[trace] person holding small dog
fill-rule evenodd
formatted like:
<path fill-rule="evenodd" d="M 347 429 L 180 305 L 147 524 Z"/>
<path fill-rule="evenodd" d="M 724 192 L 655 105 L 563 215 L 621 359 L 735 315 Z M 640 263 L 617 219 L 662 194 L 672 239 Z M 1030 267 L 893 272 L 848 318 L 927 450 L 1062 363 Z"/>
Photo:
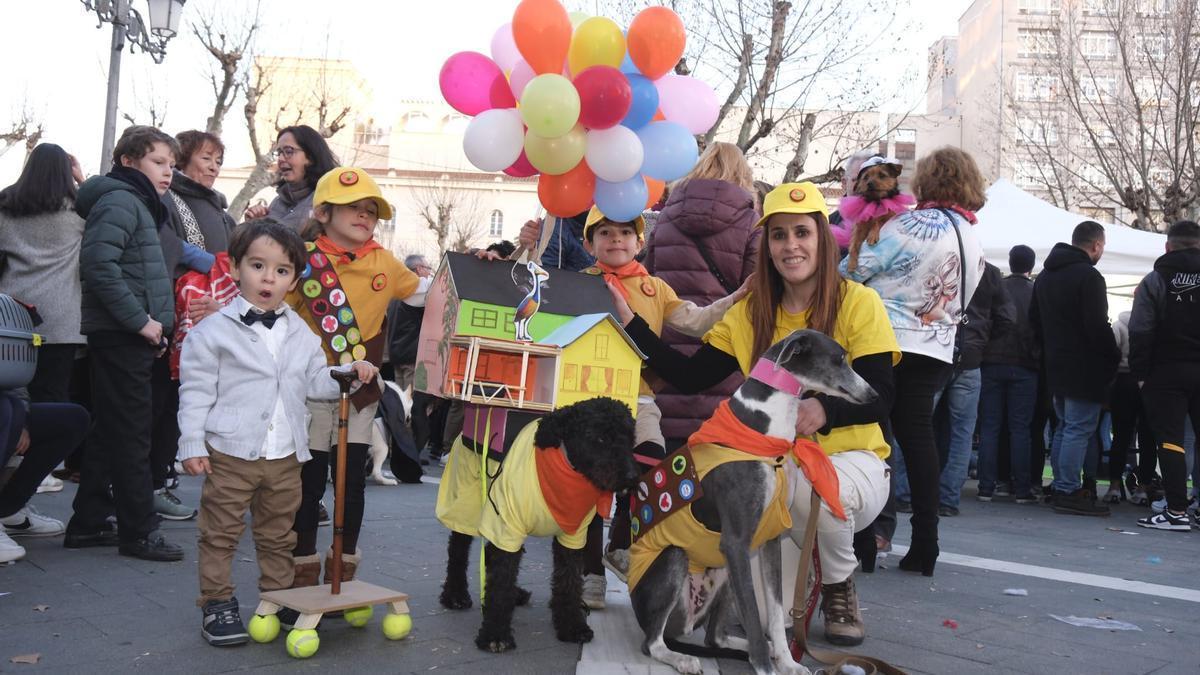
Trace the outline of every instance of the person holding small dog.
<path fill-rule="evenodd" d="M 297 537 L 291 528 L 301 497 L 301 466 L 310 459 L 305 400 L 336 400 L 340 393 L 318 338 L 284 301 L 308 262 L 303 243 L 296 231 L 271 218 L 244 223 L 234 234 L 229 251 L 241 295 L 191 331 L 182 351 L 179 423 L 181 434 L 178 457 L 189 474 L 204 476 L 198 527 L 200 596 L 197 602 L 203 611 L 202 637 L 215 647 L 246 643 L 249 638 L 241 619 L 231 579 L 233 557 L 250 511 L 260 574 L 259 591 L 286 589 L 293 583 L 292 551 Z M 360 360 L 351 365 L 360 382 L 370 383 L 378 371 L 374 365 Z"/>
<path fill-rule="evenodd" d="M 833 644 L 857 645 L 866 635 L 852 576 L 857 563 L 853 533 L 870 525 L 886 501 L 890 485 L 885 460 L 890 451 L 880 425 L 887 417 L 893 401 L 892 370 L 901 353 L 880 297 L 863 285 L 843 279 L 837 272 L 839 250 L 828 222 L 828 208 L 817 186 L 807 182 L 780 185 L 768 194 L 758 226 L 764 229 L 757 248 L 756 270 L 748 296 L 736 303 L 704 337 L 704 345 L 689 357 L 664 344 L 641 314 L 635 314 L 623 297 L 613 293 L 619 319 L 640 349 L 648 355 L 648 367 L 682 393 L 701 391 L 738 371 L 747 376 L 761 355 L 773 344 L 798 329 L 814 329 L 831 337 L 847 351 L 853 369 L 878 393 L 878 401 L 860 405 L 818 394 L 800 401 L 796 430 L 798 436 L 815 436 L 837 471 L 845 520 L 838 519 L 826 505 L 821 508 L 817 536 L 823 580 L 821 610 L 825 617 L 825 638 Z M 793 523 L 805 523 L 808 515 L 808 499 L 796 499 L 792 511 Z M 802 526 L 791 531 L 794 542 L 803 541 Z M 864 559 L 864 565 L 875 563 L 873 550 Z"/>
<path fill-rule="evenodd" d="M 431 278 L 419 278 L 373 238 L 379 218 L 392 218 L 392 209 L 372 177 L 363 169 L 337 166 L 315 182 L 313 217 L 305 228 L 307 259 L 297 287 L 289 292 L 287 300 L 321 340 L 329 365 L 343 365 L 362 360 L 379 366 L 386 337 L 386 311 L 392 299 L 422 306 Z M 313 458 L 302 468 L 302 499 L 295 518 L 294 587 L 320 584 L 321 561 L 317 554 L 318 514 L 337 440 L 337 402 L 309 401 L 309 447 Z M 357 545 L 364 509 L 366 468 L 373 423 L 381 393 L 379 386 L 360 387 L 350 398 L 352 406 L 348 426 L 344 543 L 342 581 L 353 580 L 361 558 Z M 289 627 L 297 615 L 291 609 L 280 611 L 281 624 Z M 324 583 L 332 582 L 331 551 L 326 556 Z"/>

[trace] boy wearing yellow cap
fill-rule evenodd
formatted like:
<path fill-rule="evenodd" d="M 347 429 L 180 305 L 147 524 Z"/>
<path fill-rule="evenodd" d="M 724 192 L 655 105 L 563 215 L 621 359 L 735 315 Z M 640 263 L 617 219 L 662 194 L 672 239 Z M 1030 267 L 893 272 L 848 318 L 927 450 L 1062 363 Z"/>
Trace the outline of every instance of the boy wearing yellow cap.
<path fill-rule="evenodd" d="M 329 365 L 367 361 L 379 367 L 386 338 L 384 323 L 389 302 L 395 298 L 413 306 L 422 306 L 430 280 L 419 278 L 373 238 L 379 218 L 392 218 L 392 209 L 372 177 L 360 168 L 338 167 L 321 176 L 314 191 L 313 219 L 305 226 L 307 264 L 296 287 L 286 299 L 320 339 Z M 313 458 L 302 468 L 302 500 L 293 526 L 298 538 L 293 554 L 295 569 L 294 587 L 318 585 L 321 567 L 316 547 L 319 502 L 323 495 L 336 441 L 337 403 L 309 401 L 309 443 Z M 351 396 L 347 451 L 344 544 L 342 580 L 352 580 L 361 558 L 357 546 L 364 506 L 365 470 L 372 421 L 381 395 L 378 385 L 362 387 Z M 332 581 L 329 552 L 326 557 L 325 583 Z M 286 626 L 295 615 L 285 610 L 278 614 Z"/>
<path fill-rule="evenodd" d="M 589 213 L 584 226 L 584 247 L 598 262 L 582 272 L 603 276 L 615 294 L 619 294 L 634 312 L 641 316 L 656 334 L 660 334 L 664 325 L 686 335 L 701 337 L 748 291 L 745 285 L 730 295 L 702 308 L 689 301 L 681 300 L 665 281 L 651 275 L 636 258 L 644 243 L 645 220 L 640 215 L 631 222 L 609 220 L 596 206 Z M 654 394 L 644 377 L 640 383 L 635 432 L 635 458 L 644 466 L 652 466 L 665 456 L 665 442 L 660 426 L 661 414 L 654 400 Z M 603 554 L 603 564 L 624 581 L 628 569 L 629 527 L 628 499 L 619 499 L 612 527 L 608 553 Z M 603 607 L 605 586 L 599 553 L 602 528 L 598 515 L 590 528 L 584 594 L 584 602 L 594 609 Z"/>

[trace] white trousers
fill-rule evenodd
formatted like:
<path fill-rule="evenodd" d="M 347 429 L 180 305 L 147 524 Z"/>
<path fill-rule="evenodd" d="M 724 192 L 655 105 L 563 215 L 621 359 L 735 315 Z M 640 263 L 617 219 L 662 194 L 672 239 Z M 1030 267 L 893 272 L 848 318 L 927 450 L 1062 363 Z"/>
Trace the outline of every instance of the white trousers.
<path fill-rule="evenodd" d="M 885 504 L 890 487 L 889 467 L 874 452 L 861 450 L 836 453 L 830 459 L 838 475 L 841 504 L 847 517 L 844 521 L 836 517 L 823 501 L 817 521 L 817 532 L 823 584 L 839 583 L 849 578 L 857 565 L 853 549 L 853 534 L 867 527 L 874 521 Z M 804 539 L 804 529 L 808 519 L 812 487 L 802 471 L 798 469 L 790 474 L 792 531 L 790 541 L 785 537 L 782 542 L 783 597 L 785 608 L 790 608 L 794 592 L 796 572 Z"/>

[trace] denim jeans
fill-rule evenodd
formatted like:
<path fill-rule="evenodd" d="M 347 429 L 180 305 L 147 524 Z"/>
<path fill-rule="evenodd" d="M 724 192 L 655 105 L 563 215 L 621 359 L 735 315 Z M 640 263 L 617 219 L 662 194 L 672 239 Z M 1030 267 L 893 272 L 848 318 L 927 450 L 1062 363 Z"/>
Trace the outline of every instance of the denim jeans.
<path fill-rule="evenodd" d="M 1073 493 L 1082 487 L 1081 474 L 1090 443 L 1098 428 L 1102 403 L 1055 395 L 1053 401 L 1055 412 L 1060 420 L 1053 439 L 1051 453 L 1051 461 L 1054 478 L 1052 484 L 1054 491 L 1061 494 Z"/>
<path fill-rule="evenodd" d="M 993 492 L 997 482 L 997 461 L 1001 433 L 1007 420 L 1014 495 L 1023 496 L 1030 494 L 1031 427 L 1037 395 L 1037 371 L 1019 366 L 990 364 L 981 367 L 982 381 L 980 400 L 980 439 L 978 472 L 980 493 Z"/>
<path fill-rule="evenodd" d="M 940 473 L 939 488 L 939 505 L 957 508 L 960 503 L 961 490 L 967 476 L 980 396 L 980 369 L 972 369 L 955 374 L 943 389 L 934 394 L 933 406 L 936 411 L 944 393 L 946 395 L 949 429 L 947 460 Z M 898 499 L 907 502 L 911 500 L 905 464 L 901 455 L 897 455 L 895 466 Z"/>

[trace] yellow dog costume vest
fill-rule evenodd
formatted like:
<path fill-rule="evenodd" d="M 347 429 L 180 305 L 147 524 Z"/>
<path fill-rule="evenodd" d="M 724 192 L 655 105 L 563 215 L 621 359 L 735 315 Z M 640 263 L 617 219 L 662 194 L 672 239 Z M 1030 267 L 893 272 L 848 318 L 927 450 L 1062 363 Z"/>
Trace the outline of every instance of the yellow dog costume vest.
<path fill-rule="evenodd" d="M 689 506 L 671 514 L 639 538 L 631 547 L 628 587 L 632 591 L 658 555 L 670 545 L 683 549 L 687 554 L 690 573 L 699 573 L 709 568 L 723 568 L 727 563 L 719 548 L 721 534 L 707 529 L 692 514 Z M 789 489 L 785 473 L 785 462 L 790 461 L 787 455 L 776 457 L 761 457 L 714 443 L 703 443 L 690 447 L 698 477 L 701 481 L 714 467 L 733 461 L 761 461 L 775 469 L 775 490 L 764 512 L 752 539 L 752 548 L 757 549 L 770 540 L 791 529 L 792 522 L 788 506 Z"/>

